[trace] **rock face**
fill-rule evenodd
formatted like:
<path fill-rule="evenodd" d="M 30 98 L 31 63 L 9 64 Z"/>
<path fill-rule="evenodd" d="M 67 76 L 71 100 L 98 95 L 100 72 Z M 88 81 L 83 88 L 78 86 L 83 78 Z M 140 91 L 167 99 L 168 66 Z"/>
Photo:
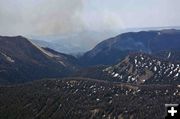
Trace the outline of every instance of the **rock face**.
<path fill-rule="evenodd" d="M 125 84 L 113 83 L 91 79 L 83 78 L 68 78 L 70 79 L 52 80 L 45 80 L 35 81 L 35 82 L 17 86 L 7 86 L 9 87 L 0 86 L 0 114 L 2 119 L 12 119 L 16 118 L 21 119 L 59 119 L 71 119 L 69 118 L 78 119 L 112 119 L 116 118 L 125 119 L 163 119 L 165 115 L 165 108 L 164 104 L 169 103 L 179 103 L 180 97 L 180 89 L 178 85 L 133 85 Z"/>
<path fill-rule="evenodd" d="M 21 36 L 13 37 L 5 37 L 1 36 L 0 39 L 0 83 L 13 83 L 24 82 L 32 80 L 34 80 L 46 77 L 60 77 L 64 76 L 70 71 L 68 67 L 70 67 L 69 65 L 72 65 L 72 63 L 68 62 L 69 57 L 64 55 L 58 54 L 54 54 L 51 52 L 39 47 L 35 45 L 27 39 Z M 68 66 L 65 65 L 69 64 Z M 59 58 L 58 59 L 58 60 L 55 59 Z M 63 60 L 66 59 L 66 61 Z"/>
<path fill-rule="evenodd" d="M 147 83 L 154 84 L 162 84 L 160 83 L 167 84 L 179 84 L 180 82 L 180 63 L 174 62 L 170 62 L 166 60 L 165 60 L 142 53 L 135 53 L 137 54 L 132 54 L 126 57 L 124 60 L 117 64 L 113 66 L 111 66 L 103 70 L 105 72 L 110 76 L 111 76 L 114 81 L 118 81 L 122 82 L 138 84 L 149 84 Z"/>
<path fill-rule="evenodd" d="M 107 65 L 108 64 L 113 64 L 117 62 L 122 59 L 130 53 L 133 52 L 141 52 L 154 54 L 161 51 L 172 51 L 172 52 L 176 51 L 180 51 L 180 46 L 179 48 L 180 40 L 180 31 L 178 30 L 168 29 L 170 30 L 152 31 L 148 31 L 134 32 L 124 33 L 113 38 L 103 41 L 100 43 L 94 48 L 88 52 L 84 54 L 85 55 L 80 58 L 80 63 L 85 66 L 96 65 L 103 64 Z"/>

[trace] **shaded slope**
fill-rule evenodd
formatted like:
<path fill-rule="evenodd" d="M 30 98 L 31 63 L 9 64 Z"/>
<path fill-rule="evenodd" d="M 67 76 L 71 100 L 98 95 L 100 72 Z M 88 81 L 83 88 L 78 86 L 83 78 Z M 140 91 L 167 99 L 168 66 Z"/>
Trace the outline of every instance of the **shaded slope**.
<path fill-rule="evenodd" d="M 94 65 L 105 64 L 113 64 L 124 58 L 126 56 L 131 52 L 138 52 L 140 51 L 146 53 L 151 53 L 153 54 L 157 52 L 164 51 L 180 51 L 180 45 L 179 47 L 180 41 L 180 32 L 179 30 L 169 29 L 170 30 L 152 31 L 148 31 L 134 32 L 124 33 L 117 36 L 113 38 L 108 39 L 100 43 L 94 48 L 88 52 L 84 54 L 85 55 L 80 58 L 80 63 L 84 66 Z"/>
<path fill-rule="evenodd" d="M 0 82 L 3 83 L 12 83 L 23 82 L 31 80 L 39 79 L 45 77 L 61 77 L 66 75 L 69 71 L 69 70 L 65 65 L 64 67 L 63 59 L 61 62 L 54 59 L 54 54 L 47 52 L 43 49 L 37 46 L 32 43 L 27 39 L 21 36 L 13 37 L 9 37 L 1 36 L 0 39 Z"/>

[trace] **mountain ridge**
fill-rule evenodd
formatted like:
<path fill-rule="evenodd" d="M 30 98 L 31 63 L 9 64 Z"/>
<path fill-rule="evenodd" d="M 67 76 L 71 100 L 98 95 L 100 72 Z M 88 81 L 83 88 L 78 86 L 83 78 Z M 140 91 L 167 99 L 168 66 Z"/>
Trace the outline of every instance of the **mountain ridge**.
<path fill-rule="evenodd" d="M 48 52 L 44 49 L 34 44 L 26 38 L 21 36 L 17 36 L 11 37 L 1 36 L 0 39 L 1 44 L 0 45 L 0 70 L 1 68 L 0 75 L 0 81 L 3 82 L 7 83 L 16 82 L 25 82 L 31 80 L 36 80 L 45 77 L 59 77 L 66 76 L 68 72 L 71 72 L 70 66 L 68 66 L 64 65 L 64 59 L 67 59 L 66 63 L 67 65 L 70 60 L 68 61 L 69 57 L 66 56 L 61 54 L 53 54 L 52 52 Z M 62 57 L 57 60 L 53 57 Z M 74 63 L 70 63 L 71 66 Z"/>
<path fill-rule="evenodd" d="M 109 39 L 105 40 L 98 44 L 91 50 L 85 53 L 80 59 L 80 63 L 85 66 L 95 65 L 102 64 L 106 65 L 115 63 L 120 59 L 124 58 L 128 54 L 132 52 L 139 52 L 150 53 L 150 54 L 161 51 L 166 51 L 170 50 L 179 51 L 180 49 L 178 44 L 180 44 L 180 30 L 170 29 L 165 29 L 167 30 L 151 31 L 150 31 L 130 32 L 121 34 Z"/>

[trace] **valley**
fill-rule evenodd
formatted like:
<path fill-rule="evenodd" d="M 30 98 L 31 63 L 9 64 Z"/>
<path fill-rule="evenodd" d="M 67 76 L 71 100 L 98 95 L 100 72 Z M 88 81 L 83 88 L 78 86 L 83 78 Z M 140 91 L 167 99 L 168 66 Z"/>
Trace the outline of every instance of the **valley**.
<path fill-rule="evenodd" d="M 180 104 L 180 57 L 179 53 L 180 49 L 180 31 L 178 30 L 170 29 L 168 30 L 132 32 L 124 33 L 117 36 L 101 42 L 91 50 L 79 57 L 75 57 L 71 55 L 58 52 L 47 47 L 41 47 L 29 40 L 29 39 L 22 36 L 15 36 L 11 37 L 5 36 L 0 36 L 0 119 L 84 119 L 153 119 L 163 119 L 165 116 L 165 104 L 175 103 Z"/>

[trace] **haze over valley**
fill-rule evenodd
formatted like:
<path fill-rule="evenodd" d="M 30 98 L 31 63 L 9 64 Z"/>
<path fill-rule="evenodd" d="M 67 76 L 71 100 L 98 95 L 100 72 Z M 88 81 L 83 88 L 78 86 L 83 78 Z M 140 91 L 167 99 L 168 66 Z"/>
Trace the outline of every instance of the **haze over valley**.
<path fill-rule="evenodd" d="M 179 0 L 153 0 L 149 1 L 139 0 L 131 0 L 127 1 L 119 0 L 93 0 L 89 1 L 81 0 L 54 0 L 50 1 L 46 0 L 18 0 L 14 1 L 8 0 L 1 0 L 0 3 L 0 119 L 97 119 L 160 119 L 169 118 L 170 114 L 166 114 L 167 110 L 164 104 L 180 104 L 180 13 Z M 179 113 L 175 113 L 176 118 Z"/>

